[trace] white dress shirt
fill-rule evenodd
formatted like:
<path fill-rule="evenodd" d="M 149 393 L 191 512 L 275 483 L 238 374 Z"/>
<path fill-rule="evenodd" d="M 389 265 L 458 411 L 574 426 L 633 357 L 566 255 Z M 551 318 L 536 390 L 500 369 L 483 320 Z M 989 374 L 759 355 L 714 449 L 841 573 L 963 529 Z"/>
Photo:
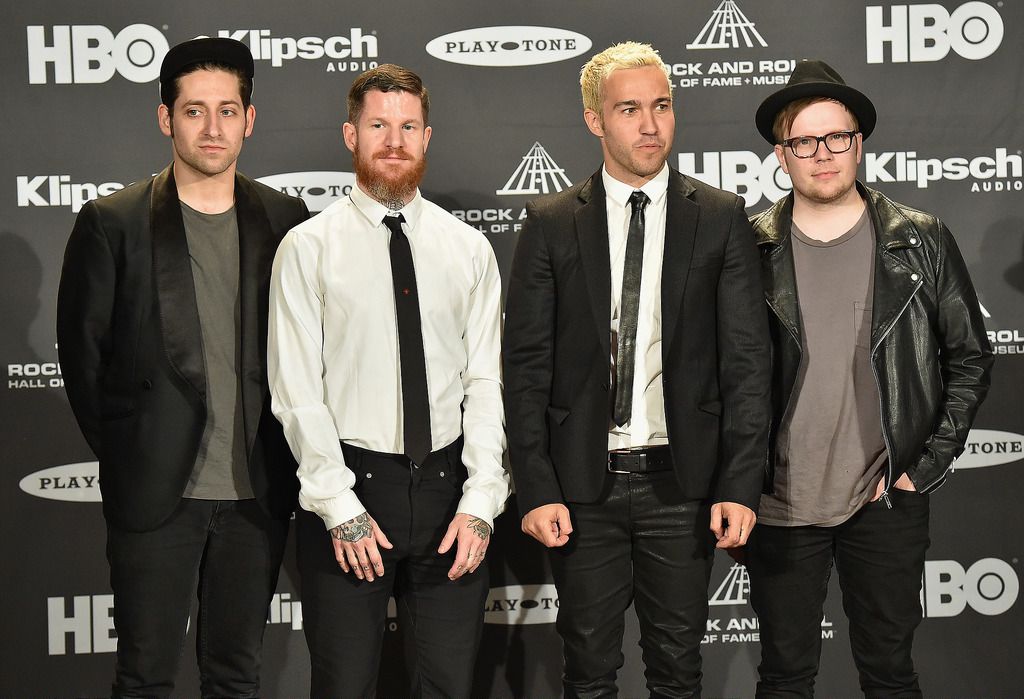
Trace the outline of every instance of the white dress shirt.
<path fill-rule="evenodd" d="M 382 222 L 389 210 L 355 186 L 350 194 L 290 231 L 280 245 L 273 266 L 270 300 L 268 362 L 273 412 L 280 421 L 299 466 L 300 506 L 322 517 L 328 530 L 366 511 L 352 489 L 355 478 L 344 459 L 338 440 L 377 452 L 403 454 L 403 415 L 396 321 L 389 250 L 390 232 Z M 492 526 L 508 495 L 508 477 L 501 464 L 505 441 L 500 369 L 500 277 L 493 252 L 484 235 L 417 194 L 402 210 L 414 261 L 419 295 L 433 450 L 440 450 L 464 434 L 462 460 L 469 473 L 457 511 L 478 517 Z"/>
<path fill-rule="evenodd" d="M 645 228 L 635 356 L 631 419 L 621 427 L 612 424 L 609 434 L 609 450 L 668 443 L 662 380 L 662 342 L 661 279 L 665 236 L 667 192 L 669 169 L 667 163 L 658 174 L 640 188 L 650 199 L 645 209 Z M 610 373 L 614 378 L 624 264 L 631 207 L 629 200 L 635 188 L 615 179 L 603 168 L 602 176 L 605 189 L 611 269 L 611 342 Z"/>

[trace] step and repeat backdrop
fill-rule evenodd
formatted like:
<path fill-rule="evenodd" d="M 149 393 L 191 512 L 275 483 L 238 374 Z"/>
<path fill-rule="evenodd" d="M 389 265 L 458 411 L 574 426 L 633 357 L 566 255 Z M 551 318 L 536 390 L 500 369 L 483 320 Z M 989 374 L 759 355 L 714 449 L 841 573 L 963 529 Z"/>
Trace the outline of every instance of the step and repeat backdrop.
<path fill-rule="evenodd" d="M 932 542 L 920 591 L 924 617 L 914 648 L 926 695 L 946 697 L 1020 697 L 1024 610 L 1019 594 L 1024 543 L 1024 216 L 1024 8 L 1019 2 L 946 0 L 936 3 L 715 0 L 611 2 L 425 3 L 403 0 L 385 3 L 258 2 L 94 3 L 12 3 L 0 31 L 0 319 L 0 436 L 0 502 L 4 572 L 1 578 L 0 697 L 98 697 L 108 692 L 116 648 L 96 463 L 76 428 L 65 398 L 55 344 L 55 298 L 64 244 L 82 204 L 160 170 L 170 161 L 170 143 L 156 127 L 158 65 L 170 45 L 200 35 L 235 37 L 249 45 L 256 60 L 256 130 L 243 149 L 239 169 L 305 201 L 317 212 L 355 184 L 341 136 L 346 91 L 355 75 L 382 62 L 398 62 L 419 71 L 431 91 L 433 134 L 424 194 L 485 233 L 507 273 L 527 200 L 580 182 L 600 166 L 600 146 L 583 125 L 577 71 L 592 54 L 622 39 L 649 41 L 662 52 L 675 87 L 677 131 L 671 166 L 743 196 L 751 214 L 786 194 L 790 184 L 752 124 L 754 109 L 805 58 L 823 58 L 875 101 L 880 125 L 865 147 L 861 179 L 898 200 L 938 214 L 953 230 L 973 275 L 997 360 L 991 393 L 948 484 L 933 496 Z M 560 644 L 553 625 L 559 602 L 540 547 L 520 533 L 514 500 L 499 524 L 489 560 L 492 583 L 474 693 L 481 697 L 554 697 L 560 693 Z M 711 611 L 704 643 L 706 696 L 752 697 L 759 647 L 746 570 L 722 555 L 709 588 Z M 290 554 L 267 618 L 264 695 L 293 698 L 308 692 L 308 663 L 294 561 Z M 837 588 L 833 590 L 820 628 L 824 641 L 819 693 L 834 698 L 860 695 Z M 393 614 L 387 632 L 381 696 L 405 694 L 400 628 Z M 629 621 L 621 683 L 623 697 L 645 695 L 635 621 Z M 190 640 L 186 643 L 178 693 L 195 697 L 198 687 Z"/>

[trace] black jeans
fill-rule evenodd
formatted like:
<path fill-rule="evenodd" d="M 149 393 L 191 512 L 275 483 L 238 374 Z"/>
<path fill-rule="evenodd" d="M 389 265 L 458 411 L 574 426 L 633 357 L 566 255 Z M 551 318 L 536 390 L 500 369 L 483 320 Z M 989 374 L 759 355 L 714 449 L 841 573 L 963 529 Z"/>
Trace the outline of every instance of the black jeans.
<path fill-rule="evenodd" d="M 380 547 L 385 573 L 369 583 L 341 570 L 335 559 L 329 534 L 320 517 L 304 511 L 297 514 L 297 537 L 304 629 L 311 659 L 311 697 L 327 699 L 375 697 L 388 603 L 394 595 L 410 671 L 412 696 L 466 699 L 471 696 L 473 670 L 482 630 L 484 605 L 489 588 L 486 565 L 452 582 L 446 575 L 455 560 L 456 546 L 443 556 L 436 551 L 456 511 L 467 472 L 461 462 L 461 438 L 452 447 L 430 454 L 421 467 L 413 467 L 405 456 L 377 453 L 342 444 L 347 465 L 356 473 L 355 492 L 394 547 L 389 550 Z"/>
<path fill-rule="evenodd" d="M 270 518 L 255 500 L 224 501 L 183 498 L 171 518 L 155 530 L 139 533 L 124 531 L 108 524 L 107 555 L 111 570 L 110 580 L 114 595 L 114 621 L 118 638 L 115 680 L 112 690 L 114 697 L 167 697 L 173 691 L 186 632 L 192 596 L 198 590 L 197 653 L 202 697 L 258 697 L 262 642 L 270 599 L 275 590 L 289 522 Z"/>
<path fill-rule="evenodd" d="M 553 576 L 560 598 L 556 625 L 564 645 L 565 666 L 563 684 L 565 697 L 617 697 L 616 675 L 624 660 L 621 650 L 625 610 L 634 602 L 639 621 L 646 682 L 652 697 L 699 697 L 701 676 L 700 644 L 704 634 L 708 615 L 707 590 L 713 560 L 708 507 L 699 501 L 684 500 L 672 470 L 643 474 L 610 474 L 606 494 L 595 504 L 568 503 L 573 529 L 566 546 L 549 550 Z"/>
<path fill-rule="evenodd" d="M 760 524 L 752 532 L 747 548 L 751 603 L 759 617 L 762 654 L 757 698 L 813 697 L 821 647 L 821 621 L 833 560 L 839 576 L 844 608 L 850 624 L 850 641 L 863 693 L 869 698 L 922 696 L 911 656 L 913 634 L 921 619 L 920 588 L 928 542 L 929 496 L 894 489 L 890 491 L 891 510 L 881 500 L 864 505 L 850 520 L 833 527 L 779 527 Z"/>

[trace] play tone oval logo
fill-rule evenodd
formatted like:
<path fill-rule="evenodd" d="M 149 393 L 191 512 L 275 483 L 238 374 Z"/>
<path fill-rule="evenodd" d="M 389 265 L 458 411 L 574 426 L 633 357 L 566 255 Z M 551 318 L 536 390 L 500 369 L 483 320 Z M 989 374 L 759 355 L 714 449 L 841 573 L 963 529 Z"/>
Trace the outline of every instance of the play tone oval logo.
<path fill-rule="evenodd" d="M 1024 458 L 1024 435 L 1003 431 L 980 429 L 971 429 L 963 453 L 954 462 L 952 466 L 953 470 L 980 468 L 1010 463 Z"/>
<path fill-rule="evenodd" d="M 491 588 L 485 604 L 484 623 L 502 625 L 526 625 L 555 623 L 558 609 L 558 594 L 553 584 L 542 584 L 540 585 L 516 585 Z"/>
<path fill-rule="evenodd" d="M 592 42 L 588 37 L 577 32 L 556 28 L 529 26 L 497 26 L 463 30 L 440 36 L 427 43 L 425 50 L 433 57 L 458 64 L 489 67 L 527 66 L 558 62 L 581 55 L 591 48 Z"/>
<path fill-rule="evenodd" d="M 335 171 L 310 171 L 275 174 L 257 178 L 258 181 L 288 195 L 299 197 L 303 200 L 311 213 L 320 212 L 336 200 L 348 195 L 355 184 L 355 175 L 349 172 Z"/>
<path fill-rule="evenodd" d="M 99 469 L 97 461 L 91 461 L 62 465 L 44 469 L 28 475 L 21 479 L 19 486 L 25 493 L 42 498 L 74 502 L 102 502 L 99 484 Z"/>

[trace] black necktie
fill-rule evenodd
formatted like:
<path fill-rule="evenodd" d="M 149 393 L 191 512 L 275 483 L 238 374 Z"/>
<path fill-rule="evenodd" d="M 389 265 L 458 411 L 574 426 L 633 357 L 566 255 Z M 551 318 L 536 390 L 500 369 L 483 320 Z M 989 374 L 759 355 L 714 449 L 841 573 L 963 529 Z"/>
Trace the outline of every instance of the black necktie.
<path fill-rule="evenodd" d="M 430 416 L 419 302 L 413 260 L 409 241 L 402 229 L 403 215 L 384 216 L 384 224 L 391 230 L 390 254 L 394 291 L 398 337 L 402 392 L 404 433 L 404 453 L 417 465 L 422 464 L 431 450 Z"/>
<path fill-rule="evenodd" d="M 644 209 L 650 198 L 638 189 L 630 195 L 631 213 L 628 229 L 621 290 L 615 375 L 616 385 L 613 419 L 616 425 L 621 427 L 630 420 L 631 411 L 636 348 L 635 347 L 641 282 L 645 224 Z"/>

